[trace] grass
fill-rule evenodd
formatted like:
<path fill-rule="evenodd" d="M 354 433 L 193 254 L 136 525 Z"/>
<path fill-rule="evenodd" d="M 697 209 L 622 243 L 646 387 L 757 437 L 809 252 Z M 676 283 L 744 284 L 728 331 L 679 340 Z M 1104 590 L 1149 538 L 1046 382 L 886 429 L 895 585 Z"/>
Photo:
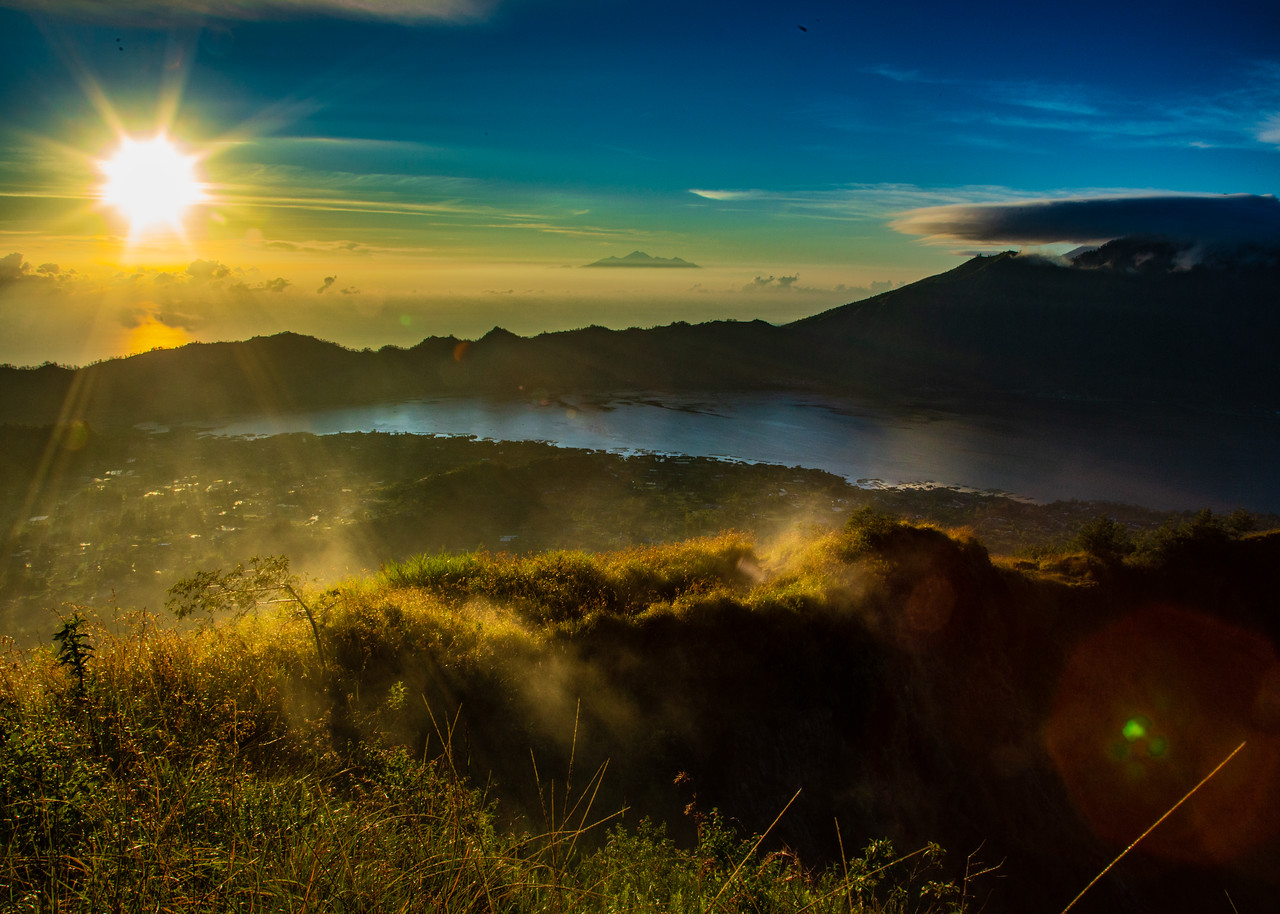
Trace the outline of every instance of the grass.
<path fill-rule="evenodd" d="M 668 602 L 685 595 L 738 587 L 751 579 L 746 567 L 753 554 L 752 545 L 741 534 L 728 533 L 672 545 L 630 549 L 599 556 L 579 551 L 558 550 L 527 556 L 479 553 L 425 555 L 384 567 L 380 578 L 392 588 L 419 588 L 454 603 L 479 598 L 510 605 L 531 623 L 566 622 L 601 612 L 617 615 L 636 615 L 657 603 Z"/>
<path fill-rule="evenodd" d="M 1051 699 L 1053 657 L 1042 650 L 1070 626 L 1089 628 L 1147 588 L 1195 589 L 1176 574 L 1204 563 L 1234 569 L 1238 584 L 1203 583 L 1204 599 L 1263 606 L 1248 581 L 1270 581 L 1270 543 L 1207 514 L 1136 544 L 1115 521 L 1091 523 L 1067 551 L 1033 562 L 995 563 L 973 538 L 861 511 L 841 530 L 810 533 L 763 549 L 737 533 L 612 553 L 436 554 L 385 567 L 379 576 L 304 596 L 308 614 L 292 603 L 242 610 L 179 632 L 142 613 L 69 608 L 48 647 L 0 655 L 0 911 L 216 911 L 807 912 L 952 914 L 975 908 L 972 883 L 930 844 L 899 852 L 888 841 L 868 840 L 885 815 L 865 783 L 891 783 L 891 813 L 945 825 L 953 809 L 928 811 L 899 758 L 928 757 L 942 728 L 974 729 L 1009 695 L 1018 695 L 1030 721 Z M 810 838 L 818 822 L 839 849 L 806 863 L 792 848 Z M 957 634 L 988 637 L 976 667 Z M 869 779 L 861 767 L 876 752 L 890 763 Z"/>
<path fill-rule="evenodd" d="M 561 551 L 523 558 L 490 555 L 430 556 L 385 569 L 380 580 L 349 583 L 324 611 L 325 664 L 318 667 L 309 623 L 283 606 L 178 633 L 142 612 L 102 619 L 81 606 L 63 623 L 61 649 L 7 650 L 0 674 L 0 909 L 19 911 L 188 910 L 319 911 L 713 911 L 950 912 L 963 910 L 962 888 L 946 880 L 936 846 L 901 855 L 879 841 L 836 865 L 812 870 L 769 836 L 745 832 L 713 809 L 688 808 L 693 841 L 676 841 L 662 824 L 598 806 L 610 775 L 605 763 L 581 786 L 573 784 L 577 725 L 563 783 L 534 776 L 535 813 L 517 816 L 469 778 L 459 693 L 466 693 L 473 715 L 500 707 L 530 664 L 547 663 L 570 641 L 607 623 L 643 626 L 649 620 L 694 615 L 720 600 L 759 614 L 759 574 L 750 543 L 730 535 L 601 556 Z M 783 587 L 779 611 L 793 614 Z"/>

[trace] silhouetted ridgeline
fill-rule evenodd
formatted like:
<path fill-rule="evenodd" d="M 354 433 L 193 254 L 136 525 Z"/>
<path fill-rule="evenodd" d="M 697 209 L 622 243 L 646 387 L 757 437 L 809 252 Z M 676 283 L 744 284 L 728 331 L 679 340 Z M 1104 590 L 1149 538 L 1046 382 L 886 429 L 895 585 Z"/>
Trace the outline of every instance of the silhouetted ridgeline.
<path fill-rule="evenodd" d="M 1280 370 L 1273 356 L 1273 341 L 1280 337 L 1280 268 L 1268 259 L 1222 260 L 1182 269 L 1167 246 L 1116 241 L 1067 265 L 1010 253 L 976 258 L 944 274 L 784 326 L 733 321 L 616 331 L 595 327 L 523 338 L 497 328 L 476 341 L 432 337 L 411 348 L 358 352 L 291 333 L 237 343 L 194 344 L 81 368 L 0 369 L 0 422 L 50 422 L 61 414 L 92 420 L 190 419 L 236 412 L 277 411 L 455 393 L 524 397 L 571 392 L 730 390 L 818 390 L 870 398 L 935 398 L 962 405 L 1004 395 L 1273 408 L 1280 400 Z"/>

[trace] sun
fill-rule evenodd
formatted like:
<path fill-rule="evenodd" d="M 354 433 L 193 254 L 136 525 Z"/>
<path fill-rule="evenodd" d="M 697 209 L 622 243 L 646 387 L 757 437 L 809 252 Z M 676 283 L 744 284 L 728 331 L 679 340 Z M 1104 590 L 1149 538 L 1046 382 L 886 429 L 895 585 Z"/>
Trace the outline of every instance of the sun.
<path fill-rule="evenodd" d="M 182 219 L 188 207 L 205 199 L 205 189 L 196 172 L 197 156 L 185 154 L 162 133 L 149 140 L 138 140 L 125 136 L 112 156 L 99 164 L 106 179 L 101 188 L 101 199 L 119 210 L 129 223 L 131 238 L 156 230 L 181 231 Z"/>

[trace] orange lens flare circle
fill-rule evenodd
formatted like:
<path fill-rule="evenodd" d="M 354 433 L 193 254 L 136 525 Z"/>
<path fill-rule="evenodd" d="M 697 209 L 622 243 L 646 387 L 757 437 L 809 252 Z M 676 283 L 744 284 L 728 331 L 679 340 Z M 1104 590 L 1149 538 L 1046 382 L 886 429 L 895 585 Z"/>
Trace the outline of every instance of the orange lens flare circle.
<path fill-rule="evenodd" d="M 1224 863 L 1236 859 L 1280 832 L 1280 722 L 1273 708 L 1280 661 L 1268 638 L 1225 623 L 1176 608 L 1160 607 L 1129 615 L 1083 640 L 1072 650 L 1060 680 L 1047 733 L 1047 750 L 1078 809 L 1099 837 L 1118 846 L 1127 846 L 1215 767 L 1232 748 L 1247 740 L 1245 751 L 1141 843 L 1140 851 L 1179 861 Z"/>

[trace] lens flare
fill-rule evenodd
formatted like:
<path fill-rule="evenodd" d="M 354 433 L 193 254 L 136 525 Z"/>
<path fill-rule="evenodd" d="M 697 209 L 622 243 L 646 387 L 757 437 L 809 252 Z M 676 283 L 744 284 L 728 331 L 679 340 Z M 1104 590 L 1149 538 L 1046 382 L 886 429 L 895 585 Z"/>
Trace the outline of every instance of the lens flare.
<path fill-rule="evenodd" d="M 1266 636 L 1176 607 L 1150 607 L 1122 618 L 1086 637 L 1071 650 L 1060 680 L 1046 734 L 1046 748 L 1080 813 L 1099 837 L 1120 847 L 1128 844 L 1182 796 L 1235 745 L 1247 740 L 1248 746 L 1233 763 L 1142 843 L 1144 853 L 1180 860 L 1223 862 L 1241 857 L 1280 831 L 1280 732 L 1258 711 L 1259 699 L 1278 664 L 1275 651 Z"/>

